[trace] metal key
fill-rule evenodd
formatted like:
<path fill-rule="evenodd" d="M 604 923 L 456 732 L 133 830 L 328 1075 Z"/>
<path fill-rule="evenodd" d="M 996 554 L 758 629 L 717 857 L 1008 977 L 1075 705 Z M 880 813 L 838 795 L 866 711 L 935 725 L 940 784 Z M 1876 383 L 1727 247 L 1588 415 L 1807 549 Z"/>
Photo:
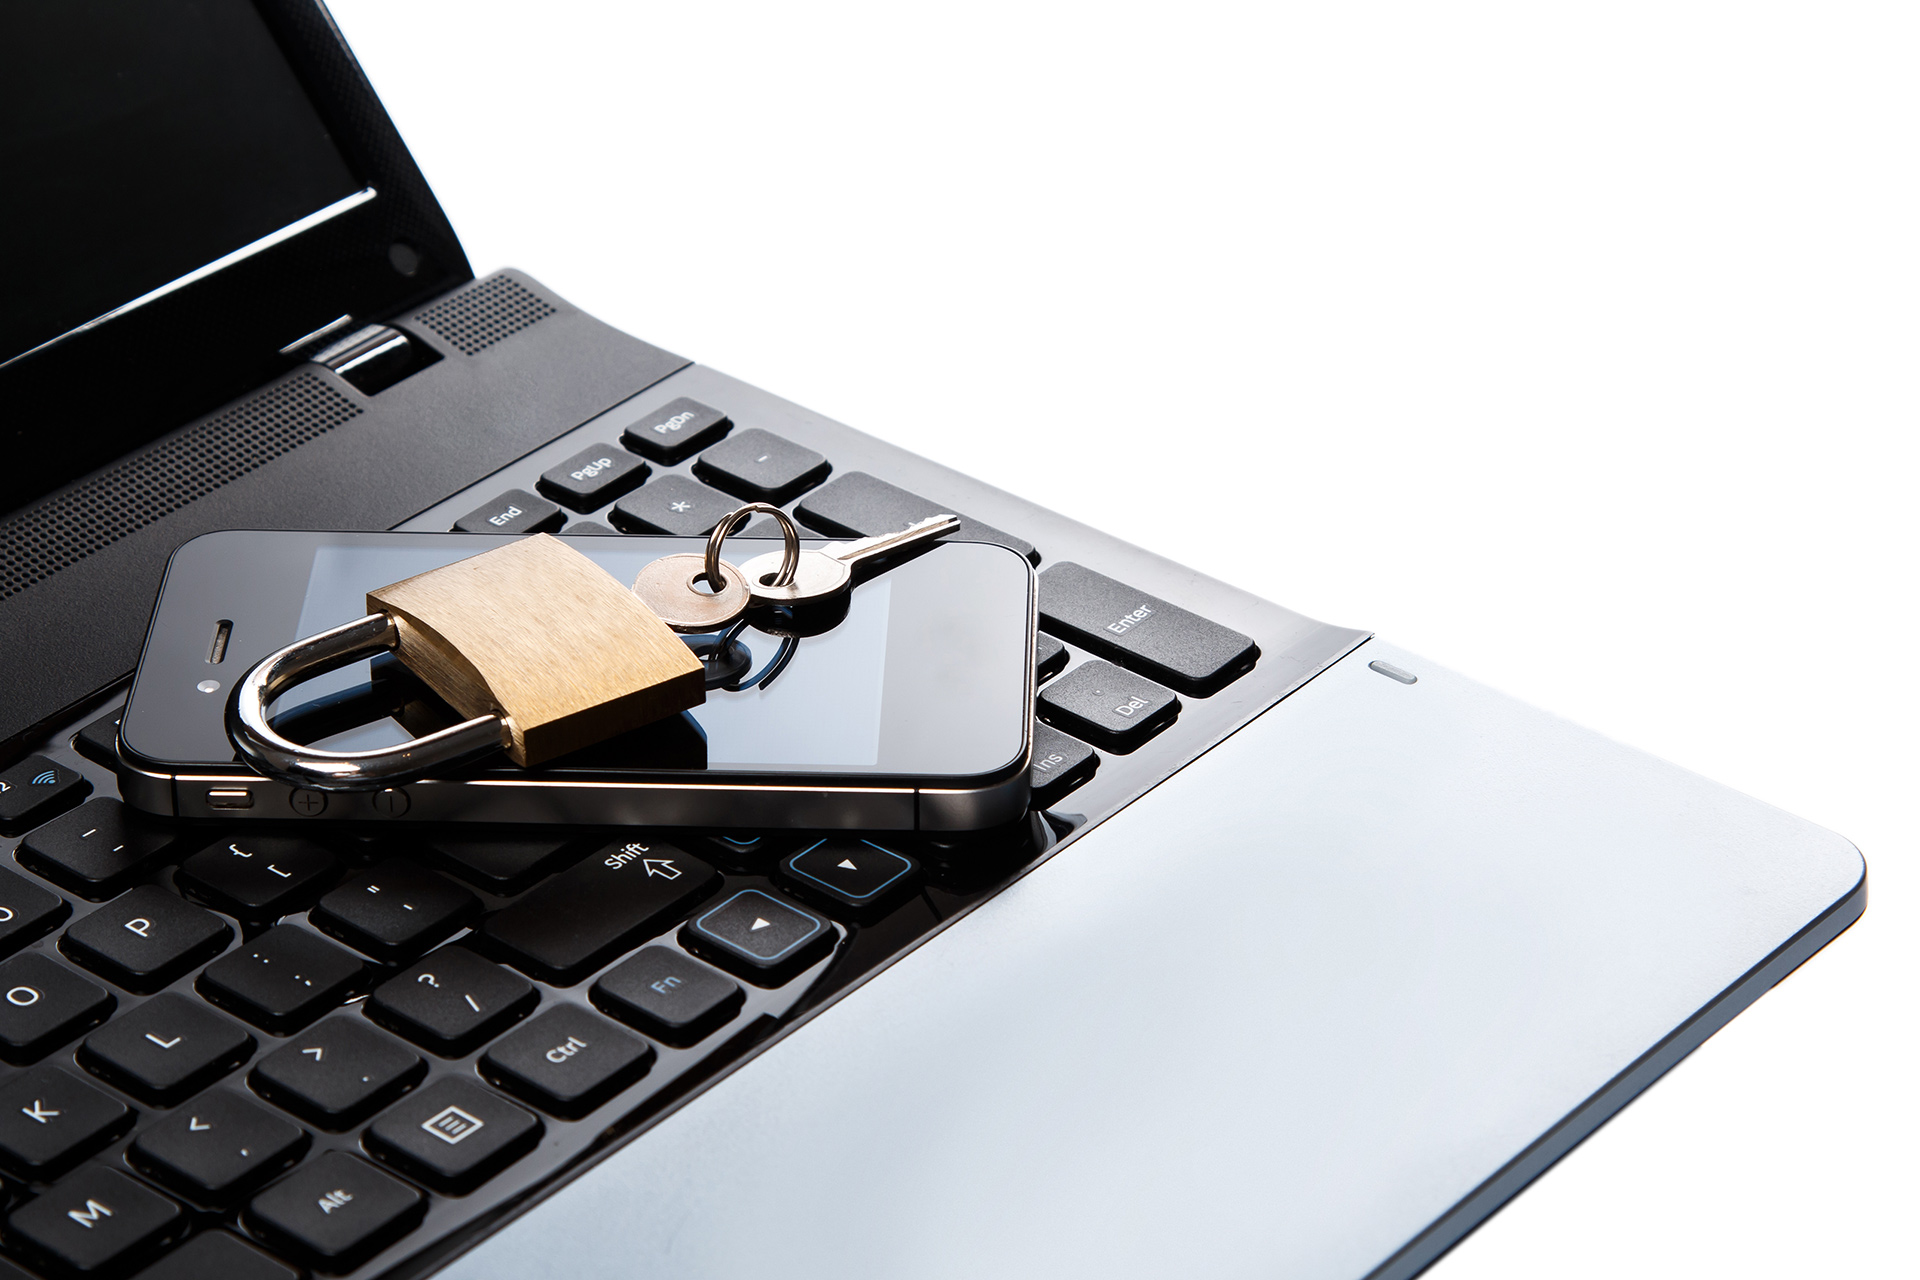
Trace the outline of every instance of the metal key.
<path fill-rule="evenodd" d="M 771 552 L 748 559 L 741 567 L 752 594 L 754 604 L 804 604 L 832 597 L 849 589 L 854 566 L 873 557 L 937 538 L 958 529 L 963 521 L 950 513 L 926 518 L 896 532 L 850 541 L 828 543 L 820 549 L 801 550 L 791 582 L 783 586 L 775 583 L 782 563 L 780 554 Z"/>

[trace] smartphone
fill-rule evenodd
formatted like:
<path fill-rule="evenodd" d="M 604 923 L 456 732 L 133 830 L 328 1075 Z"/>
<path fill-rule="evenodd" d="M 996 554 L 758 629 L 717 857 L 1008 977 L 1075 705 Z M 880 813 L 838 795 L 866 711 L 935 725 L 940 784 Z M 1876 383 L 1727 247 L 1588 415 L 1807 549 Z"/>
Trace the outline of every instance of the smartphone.
<path fill-rule="evenodd" d="M 318 792 L 268 780 L 239 762 L 223 723 L 233 685 L 258 661 L 299 638 L 364 616 L 366 591 L 483 552 L 502 540 L 490 535 L 221 531 L 186 542 L 170 559 L 122 723 L 119 751 L 123 796 L 138 809 L 171 817 L 312 822 L 558 824 L 969 831 L 1011 822 L 1028 806 L 1037 579 L 1025 557 L 996 543 L 942 542 L 863 577 L 829 613 L 755 610 L 733 637 L 685 637 L 712 658 L 703 706 L 530 770 L 496 756 L 439 778 L 373 792 Z M 285 691 L 270 711 L 279 732 L 310 745 L 346 751 L 394 744 L 445 722 L 452 713 L 388 656 L 324 674 Z M 705 539 L 588 536 L 563 539 L 627 584 L 657 556 L 705 550 Z M 780 544 L 776 540 L 728 541 L 728 560 Z"/>

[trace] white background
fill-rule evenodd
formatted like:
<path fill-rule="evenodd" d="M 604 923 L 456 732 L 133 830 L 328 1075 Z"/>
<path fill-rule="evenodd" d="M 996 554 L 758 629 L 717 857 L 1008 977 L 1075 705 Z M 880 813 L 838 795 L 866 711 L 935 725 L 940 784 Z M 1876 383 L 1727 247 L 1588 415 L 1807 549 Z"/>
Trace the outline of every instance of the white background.
<path fill-rule="evenodd" d="M 1833 3 L 1383 4 L 685 4 L 336 0 L 336 14 L 481 272 L 517 265 L 605 321 L 1321 619 L 1367 628 L 1454 668 L 1843 832 L 1867 853 L 1875 898 L 1863 922 L 1742 1016 L 1437 1266 L 1439 1278 L 1910 1275 L 1916 1126 L 1917 828 L 1916 499 L 1916 32 L 1912 6 Z"/>

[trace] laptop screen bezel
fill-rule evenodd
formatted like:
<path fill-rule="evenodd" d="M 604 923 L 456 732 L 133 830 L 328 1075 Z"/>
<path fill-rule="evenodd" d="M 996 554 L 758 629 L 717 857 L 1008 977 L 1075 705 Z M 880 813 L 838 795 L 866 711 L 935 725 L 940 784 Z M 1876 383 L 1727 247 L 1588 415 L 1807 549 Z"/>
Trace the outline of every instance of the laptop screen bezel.
<path fill-rule="evenodd" d="M 8 407 L 0 440 L 10 464 L 0 470 L 0 512 L 18 509 L 285 371 L 301 357 L 282 348 L 346 315 L 363 322 L 391 318 L 473 278 L 471 267 L 448 220 L 329 13 L 319 0 L 252 0 L 350 168 L 376 196 L 302 232 L 0 368 L 0 403 Z"/>

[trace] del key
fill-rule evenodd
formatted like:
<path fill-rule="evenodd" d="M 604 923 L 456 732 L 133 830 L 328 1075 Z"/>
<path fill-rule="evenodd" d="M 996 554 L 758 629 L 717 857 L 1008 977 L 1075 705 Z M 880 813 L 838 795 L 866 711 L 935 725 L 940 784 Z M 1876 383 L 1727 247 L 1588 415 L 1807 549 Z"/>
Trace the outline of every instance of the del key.
<path fill-rule="evenodd" d="M 839 594 L 849 588 L 854 566 L 866 560 L 941 537 L 961 527 L 961 518 L 943 513 L 918 521 L 896 532 L 851 541 L 829 543 L 819 549 L 802 550 L 791 582 L 784 586 L 774 585 L 782 554 L 771 552 L 750 559 L 741 567 L 756 605 L 812 603 Z"/>

